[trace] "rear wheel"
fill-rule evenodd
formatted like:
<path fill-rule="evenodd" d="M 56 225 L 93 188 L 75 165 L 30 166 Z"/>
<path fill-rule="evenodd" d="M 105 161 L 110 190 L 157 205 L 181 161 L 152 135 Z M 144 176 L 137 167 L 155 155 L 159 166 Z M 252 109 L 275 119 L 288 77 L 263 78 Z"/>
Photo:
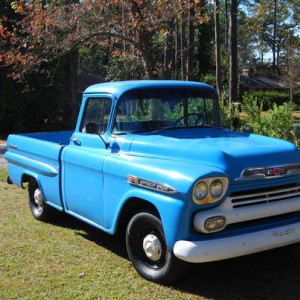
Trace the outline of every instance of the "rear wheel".
<path fill-rule="evenodd" d="M 146 279 L 155 282 L 163 284 L 169 284 L 179 280 L 185 273 L 186 266 L 184 262 L 175 257 L 171 249 L 168 248 L 166 242 L 161 221 L 156 215 L 148 212 L 141 212 L 132 217 L 128 225 L 126 233 L 126 246 L 128 255 L 133 265 L 139 274 Z"/>
<path fill-rule="evenodd" d="M 28 190 L 29 206 L 34 218 L 40 221 L 47 221 L 51 219 L 57 212 L 55 209 L 46 204 L 44 199 L 40 188 L 36 181 L 33 179 L 31 179 L 28 186 Z"/>

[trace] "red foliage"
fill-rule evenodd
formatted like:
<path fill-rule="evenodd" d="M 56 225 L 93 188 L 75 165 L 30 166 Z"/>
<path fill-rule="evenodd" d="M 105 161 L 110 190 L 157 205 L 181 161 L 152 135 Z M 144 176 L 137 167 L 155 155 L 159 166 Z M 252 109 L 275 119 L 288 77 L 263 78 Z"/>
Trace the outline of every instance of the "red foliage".
<path fill-rule="evenodd" d="M 75 3 L 63 5 L 61 0 L 55 0 L 43 6 L 41 0 L 33 0 L 28 4 L 28 0 L 20 0 L 11 4 L 16 13 L 22 16 L 22 20 L 17 22 L 11 27 L 6 27 L 0 24 L 0 35 L 5 50 L 0 53 L 0 61 L 12 67 L 14 79 L 22 80 L 22 76 L 28 72 L 36 72 L 42 69 L 45 63 L 53 61 L 77 48 L 82 44 L 89 41 L 103 43 L 109 38 L 111 42 L 117 44 L 123 41 L 134 46 L 144 62 L 145 72 L 150 72 L 149 62 L 151 51 L 151 38 L 155 33 L 164 32 L 165 27 L 176 18 L 181 18 L 189 13 L 190 5 L 196 5 L 199 11 L 194 20 L 198 22 L 203 19 L 201 4 L 204 1 L 148 0 L 84 0 L 79 3 Z M 117 51 L 113 53 L 117 55 Z"/>

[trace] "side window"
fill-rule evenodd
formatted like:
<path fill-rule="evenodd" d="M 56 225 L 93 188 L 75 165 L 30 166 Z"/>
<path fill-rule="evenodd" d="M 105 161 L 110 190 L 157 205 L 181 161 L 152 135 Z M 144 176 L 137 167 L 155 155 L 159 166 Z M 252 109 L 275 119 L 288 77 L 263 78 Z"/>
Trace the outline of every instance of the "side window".
<path fill-rule="evenodd" d="M 110 98 L 91 98 L 88 99 L 80 130 L 80 131 L 84 133 L 95 134 L 102 134 L 106 131 L 110 115 L 111 107 L 112 103 Z"/>

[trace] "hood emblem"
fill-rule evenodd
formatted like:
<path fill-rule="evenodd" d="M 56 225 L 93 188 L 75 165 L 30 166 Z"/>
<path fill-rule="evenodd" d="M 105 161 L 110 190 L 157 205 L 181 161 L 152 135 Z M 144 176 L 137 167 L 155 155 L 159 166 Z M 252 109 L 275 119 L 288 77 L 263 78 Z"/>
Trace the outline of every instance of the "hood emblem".
<path fill-rule="evenodd" d="M 240 177 L 236 178 L 235 181 L 257 180 L 258 179 L 268 179 L 281 177 L 285 176 L 294 175 L 300 174 L 300 164 L 287 164 L 285 165 L 263 167 L 247 168 L 242 171 Z"/>
<path fill-rule="evenodd" d="M 267 171 L 267 175 L 270 176 L 276 176 L 280 175 L 285 174 L 285 169 L 283 168 L 269 168 Z"/>
<path fill-rule="evenodd" d="M 161 183 L 146 179 L 137 177 L 136 176 L 128 175 L 128 182 L 129 184 L 145 188 L 162 192 L 166 193 L 171 194 L 177 193 L 177 191 L 169 185 L 167 184 Z"/>

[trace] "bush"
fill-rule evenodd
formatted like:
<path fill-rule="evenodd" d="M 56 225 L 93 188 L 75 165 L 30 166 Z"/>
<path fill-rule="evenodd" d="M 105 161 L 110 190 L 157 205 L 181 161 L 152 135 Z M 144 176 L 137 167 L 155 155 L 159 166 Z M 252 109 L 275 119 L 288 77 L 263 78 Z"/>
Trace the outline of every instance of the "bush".
<path fill-rule="evenodd" d="M 288 93 L 275 91 L 255 91 L 251 92 L 248 92 L 244 93 L 243 98 L 243 104 L 246 98 L 255 99 L 259 102 L 259 106 L 261 104 L 264 111 L 266 111 L 273 108 L 272 107 L 273 103 L 277 105 L 281 105 L 285 103 L 290 101 L 290 98 Z"/>
<path fill-rule="evenodd" d="M 256 97 L 251 96 L 247 97 L 244 96 L 242 107 L 235 103 L 230 105 L 229 106 L 223 98 L 220 99 L 220 105 L 224 115 L 225 123 L 232 129 L 242 131 L 249 131 L 253 133 L 291 141 L 297 145 L 297 140 L 300 135 L 300 132 L 294 126 L 294 120 L 292 113 L 295 105 L 289 102 L 281 105 L 274 103 L 268 111 L 264 111 L 262 102 Z"/>
<path fill-rule="evenodd" d="M 245 100 L 242 109 L 246 116 L 246 122 L 252 129 L 253 133 L 260 134 L 272 137 L 288 140 L 293 142 L 297 144 L 296 133 L 294 127 L 294 120 L 292 114 L 294 107 L 293 103 L 285 103 L 282 105 L 278 105 L 274 103 L 271 109 L 270 108 L 267 112 L 263 112 L 263 104 L 256 98 L 249 97 L 244 99 Z"/>

